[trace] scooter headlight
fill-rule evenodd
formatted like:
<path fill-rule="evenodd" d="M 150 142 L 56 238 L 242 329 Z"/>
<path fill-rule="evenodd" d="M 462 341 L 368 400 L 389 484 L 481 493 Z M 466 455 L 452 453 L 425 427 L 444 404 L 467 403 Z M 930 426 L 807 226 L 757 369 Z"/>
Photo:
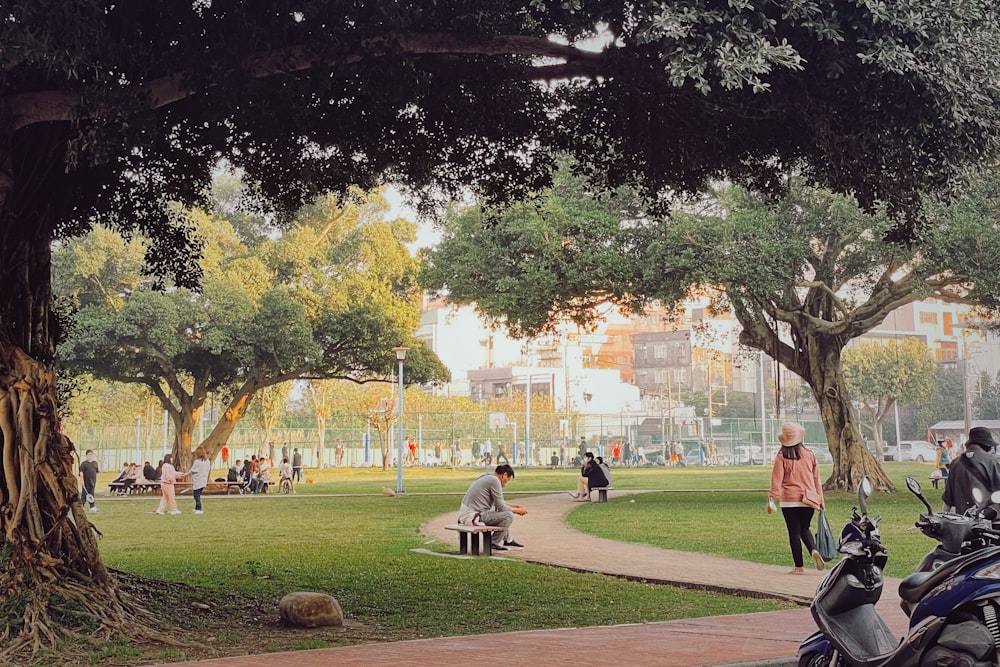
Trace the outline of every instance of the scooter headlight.
<path fill-rule="evenodd" d="M 1000 580 L 1000 564 L 992 564 L 980 570 L 973 575 L 974 578 Z"/>
<path fill-rule="evenodd" d="M 838 552 L 854 556 L 863 556 L 866 554 L 863 543 L 860 541 L 855 541 L 851 541 L 843 542 L 838 545 Z"/>

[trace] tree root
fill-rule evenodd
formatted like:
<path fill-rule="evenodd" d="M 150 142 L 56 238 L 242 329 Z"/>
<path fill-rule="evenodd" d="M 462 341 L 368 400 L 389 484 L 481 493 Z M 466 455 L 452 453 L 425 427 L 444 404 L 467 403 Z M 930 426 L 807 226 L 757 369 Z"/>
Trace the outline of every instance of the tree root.
<path fill-rule="evenodd" d="M 8 594 L 19 595 L 24 602 L 20 622 L 21 631 L 13 635 L 10 622 L 0 639 L 0 665 L 28 661 L 41 650 L 67 643 L 86 643 L 96 638 L 105 641 L 117 636 L 124 637 L 135 643 L 157 643 L 180 648 L 191 647 L 189 643 L 181 641 L 150 627 L 156 618 L 135 602 L 119 592 L 115 586 L 97 589 L 82 582 L 63 579 L 34 590 L 26 598 L 22 588 L 20 593 L 13 592 L 9 586 L 2 586 Z M 8 620 L 13 610 L 8 609 Z"/>

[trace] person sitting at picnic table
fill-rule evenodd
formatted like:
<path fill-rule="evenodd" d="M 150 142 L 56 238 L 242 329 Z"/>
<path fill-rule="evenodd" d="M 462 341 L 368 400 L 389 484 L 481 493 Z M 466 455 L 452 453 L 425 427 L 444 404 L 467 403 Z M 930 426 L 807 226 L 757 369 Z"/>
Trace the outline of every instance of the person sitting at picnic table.
<path fill-rule="evenodd" d="M 146 481 L 150 482 L 154 481 L 158 481 L 159 475 L 156 470 L 149 461 L 145 461 L 142 472 L 142 476 Z"/>
<path fill-rule="evenodd" d="M 123 485 L 123 489 L 127 492 L 138 480 L 141 476 L 141 473 L 136 463 L 129 463 L 121 475 L 112 483 L 118 483 Z"/>
<path fill-rule="evenodd" d="M 123 465 L 122 469 L 118 475 L 112 480 L 111 484 L 115 484 L 122 483 L 129 471 L 129 463 L 125 462 Z"/>
<path fill-rule="evenodd" d="M 604 471 L 595 459 L 592 452 L 586 452 L 581 470 L 581 475 L 578 479 L 577 491 L 569 493 L 576 502 L 584 502 L 590 500 L 590 489 L 601 487 L 606 487 L 610 485 Z"/>
<path fill-rule="evenodd" d="M 496 467 L 493 473 L 486 473 L 478 477 L 470 486 L 460 504 L 458 523 L 465 525 L 477 525 L 500 526 L 506 530 L 492 532 L 492 551 L 505 551 L 512 548 L 520 549 L 525 547 L 511 537 L 509 529 L 513 522 L 514 515 L 524 516 L 529 511 L 524 506 L 506 502 L 503 495 L 503 488 L 515 476 L 513 468 L 507 463 Z"/>
<path fill-rule="evenodd" d="M 243 482 L 243 489 L 252 492 L 253 490 L 252 483 L 253 485 L 253 467 L 250 460 L 244 460 L 242 471 Z"/>
<path fill-rule="evenodd" d="M 254 478 L 252 493 L 260 493 L 267 494 L 271 480 L 270 467 L 267 459 L 262 457 L 257 460 L 258 466 L 258 470 Z"/>

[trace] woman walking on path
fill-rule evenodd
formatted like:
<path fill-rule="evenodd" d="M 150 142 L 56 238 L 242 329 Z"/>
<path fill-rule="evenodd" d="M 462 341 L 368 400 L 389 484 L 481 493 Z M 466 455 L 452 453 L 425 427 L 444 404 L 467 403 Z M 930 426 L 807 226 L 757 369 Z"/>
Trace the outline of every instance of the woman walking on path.
<path fill-rule="evenodd" d="M 208 482 L 211 471 L 211 464 L 207 456 L 206 451 L 203 446 L 198 446 L 195 452 L 195 458 L 187 474 L 191 477 L 192 485 L 192 491 L 195 503 L 194 514 L 203 514 L 201 498 Z"/>
<path fill-rule="evenodd" d="M 782 425 L 778 439 L 782 447 L 774 460 L 767 509 L 768 514 L 773 512 L 776 500 L 780 502 L 781 511 L 786 525 L 794 566 L 790 574 L 804 574 L 802 544 L 808 549 L 818 570 L 824 570 L 824 562 L 817 549 L 810 525 L 815 510 L 823 509 L 824 501 L 818 466 L 815 455 L 801 443 L 806 430 L 799 423 L 787 422 Z"/>

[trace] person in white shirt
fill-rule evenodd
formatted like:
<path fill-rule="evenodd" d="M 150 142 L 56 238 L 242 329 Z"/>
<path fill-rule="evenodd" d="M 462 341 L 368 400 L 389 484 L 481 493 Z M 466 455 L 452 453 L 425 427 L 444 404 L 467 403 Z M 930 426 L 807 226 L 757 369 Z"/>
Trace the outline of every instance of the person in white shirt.
<path fill-rule="evenodd" d="M 202 514 L 203 510 L 201 501 L 202 495 L 208 483 L 211 471 L 211 465 L 204 447 L 200 446 L 195 450 L 195 458 L 189 470 L 186 475 L 191 477 L 192 485 L 192 491 L 195 502 L 194 514 Z"/>
<path fill-rule="evenodd" d="M 287 458 L 284 458 L 279 467 L 279 486 L 281 486 L 285 480 L 289 481 L 292 493 L 296 493 L 295 485 L 295 481 L 292 467 Z"/>

